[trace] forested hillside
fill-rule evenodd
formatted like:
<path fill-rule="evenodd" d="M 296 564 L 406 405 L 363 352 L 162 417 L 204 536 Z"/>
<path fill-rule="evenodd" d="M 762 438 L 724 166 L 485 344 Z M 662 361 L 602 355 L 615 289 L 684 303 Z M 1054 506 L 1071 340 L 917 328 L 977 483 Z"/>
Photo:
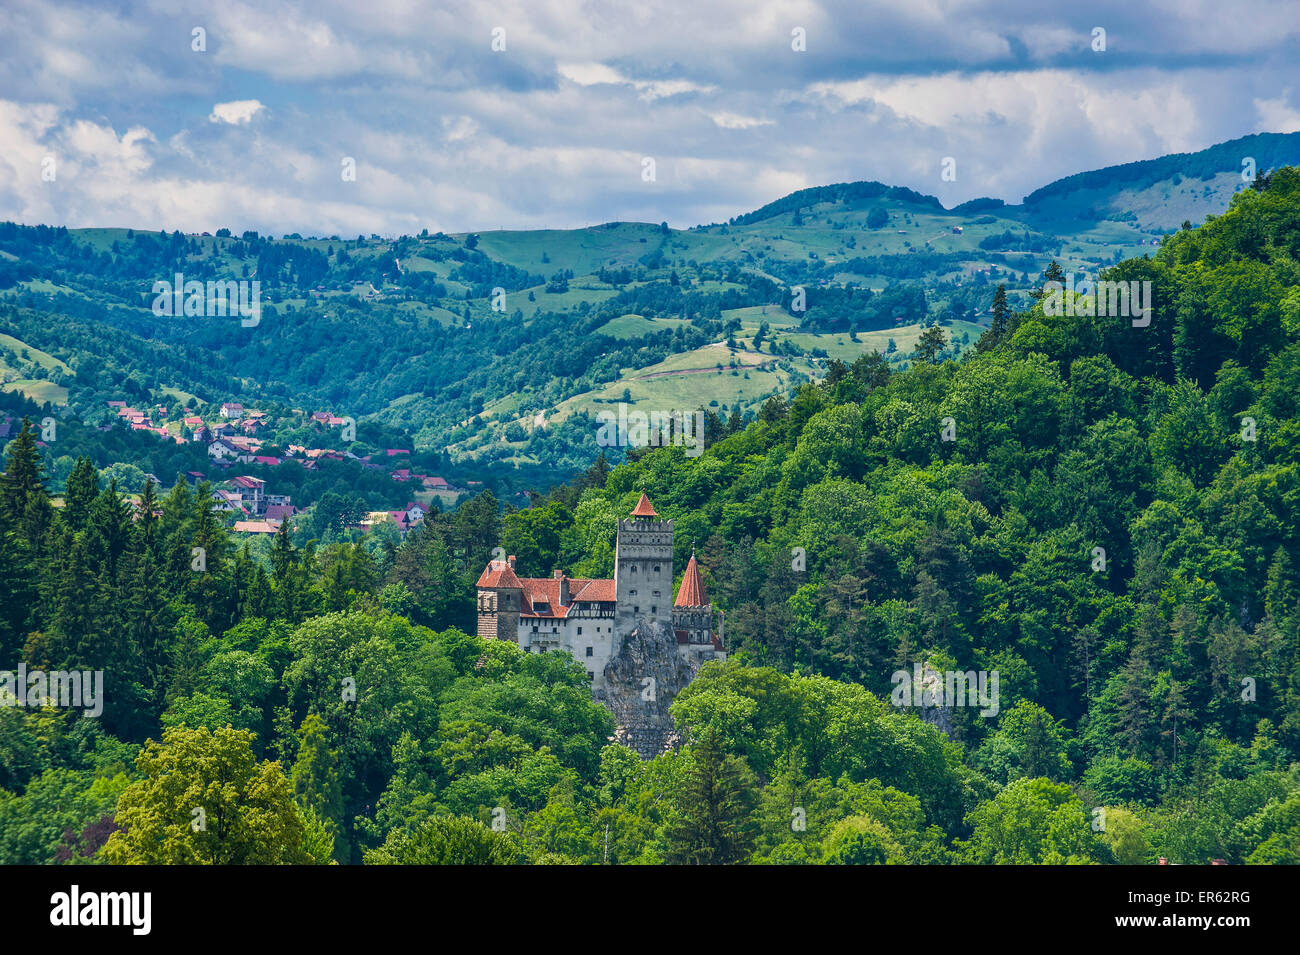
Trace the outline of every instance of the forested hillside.
<path fill-rule="evenodd" d="M 998 310 L 991 330 L 959 362 L 938 351 L 900 371 L 876 354 L 840 363 L 692 458 L 677 448 L 632 453 L 503 518 L 487 494 L 377 552 L 354 543 L 296 549 L 283 531 L 264 562 L 235 547 L 206 495 L 180 485 L 159 501 L 151 485 L 135 509 L 83 467 L 58 508 L 45 491 L 42 452 L 28 427 L 9 446 L 0 498 L 0 653 L 33 669 L 104 670 L 103 717 L 38 706 L 0 707 L 0 862 L 368 862 L 1143 863 L 1300 862 L 1300 172 L 1285 168 L 1235 198 L 1228 212 L 1170 237 L 1155 255 L 1124 260 L 1101 277 L 1153 283 L 1153 321 Z M 608 574 L 614 525 L 644 490 L 676 525 L 679 568 L 694 545 L 713 601 L 725 610 L 729 661 L 709 664 L 672 705 L 685 748 L 645 762 L 609 740 L 613 724 L 574 660 L 471 637 L 474 579 L 496 545 L 518 556 L 526 573 Z M 892 705 L 893 672 L 917 667 L 999 673 L 999 712 Z"/>
<path fill-rule="evenodd" d="M 465 462 L 504 466 L 541 477 L 579 474 L 602 452 L 594 438 L 596 413 L 620 401 L 662 411 L 702 405 L 718 416 L 752 417 L 770 395 L 788 397 L 838 359 L 847 363 L 878 350 L 896 371 L 909 366 L 917 339 L 930 326 L 942 328 L 947 357 L 960 356 L 987 327 L 992 289 L 1003 284 L 1013 306 L 1026 307 L 1036 278 L 1054 258 L 1066 269 L 1090 273 L 1151 250 L 1181 223 L 1220 212 L 1247 181 L 1241 157 L 1250 157 L 1259 173 L 1300 159 L 1300 133 L 1253 135 L 1198 152 L 1078 174 L 1040 188 L 1017 207 L 986 198 L 946 209 L 932 196 L 867 180 L 800 190 L 727 222 L 672 229 L 668 223 L 608 222 L 582 229 L 389 236 L 269 236 L 217 227 L 211 235 L 0 224 L 0 387 L 93 427 L 113 419 L 105 402 L 120 399 L 198 409 L 231 400 L 263 406 L 324 408 Z M 251 326 L 232 316 L 157 314 L 155 282 L 258 282 L 261 318 Z"/>

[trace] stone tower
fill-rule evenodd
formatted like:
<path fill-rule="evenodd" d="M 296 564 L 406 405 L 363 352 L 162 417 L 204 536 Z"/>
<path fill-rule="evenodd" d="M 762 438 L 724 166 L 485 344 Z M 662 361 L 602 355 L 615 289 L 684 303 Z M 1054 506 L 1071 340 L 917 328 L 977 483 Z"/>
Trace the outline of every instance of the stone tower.
<path fill-rule="evenodd" d="M 523 585 L 514 572 L 515 558 L 512 554 L 506 561 L 491 560 L 478 583 L 477 624 L 478 636 L 490 639 L 502 639 L 517 643 L 523 592 Z"/>
<path fill-rule="evenodd" d="M 684 643 L 694 646 L 712 645 L 714 631 L 713 608 L 706 591 L 693 548 L 672 612 L 674 631 L 684 637 Z"/>
<path fill-rule="evenodd" d="M 619 519 L 616 540 L 615 569 L 616 616 L 615 629 L 618 634 L 628 634 L 642 620 L 661 621 L 671 628 L 673 607 L 673 521 L 660 518 L 643 492 L 639 502 L 628 519 Z"/>

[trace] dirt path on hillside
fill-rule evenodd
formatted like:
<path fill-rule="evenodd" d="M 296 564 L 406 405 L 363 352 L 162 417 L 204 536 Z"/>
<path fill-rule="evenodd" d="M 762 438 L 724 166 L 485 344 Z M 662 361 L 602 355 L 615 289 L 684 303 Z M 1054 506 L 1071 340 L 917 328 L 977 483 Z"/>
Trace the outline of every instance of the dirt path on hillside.
<path fill-rule="evenodd" d="M 711 373 L 718 373 L 719 369 L 714 366 L 705 368 L 693 368 L 656 372 L 641 376 L 632 377 L 628 380 L 641 381 L 680 375 Z M 764 371 L 776 366 L 777 362 L 772 361 L 758 364 L 747 364 L 737 365 L 734 370 L 743 371 L 753 370 Z M 733 370 L 725 364 L 721 371 Z"/>

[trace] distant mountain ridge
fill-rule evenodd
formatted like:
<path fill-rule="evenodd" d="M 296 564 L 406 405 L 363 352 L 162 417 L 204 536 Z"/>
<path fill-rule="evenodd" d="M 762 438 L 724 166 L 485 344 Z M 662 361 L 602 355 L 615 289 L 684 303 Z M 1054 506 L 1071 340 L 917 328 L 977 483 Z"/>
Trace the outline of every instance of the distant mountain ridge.
<path fill-rule="evenodd" d="M 1203 150 L 1075 174 L 1032 191 L 1020 206 L 980 197 L 946 210 L 936 197 L 870 180 L 801 189 L 724 223 L 674 230 L 663 224 L 612 222 L 584 229 L 345 237 L 268 236 L 26 226 L 0 222 L 0 387 L 89 417 L 104 416 L 106 399 L 193 396 L 199 404 L 232 400 L 323 408 L 404 430 L 419 446 L 446 448 L 450 454 L 528 466 L 579 468 L 597 455 L 590 416 L 626 398 L 647 408 L 706 408 L 753 414 L 772 394 L 789 394 L 837 359 L 848 363 L 876 348 L 901 367 L 925 324 L 942 324 L 955 352 L 973 345 L 986 324 L 995 288 L 1005 284 L 1013 306 L 1023 306 L 1047 263 L 1094 274 L 1125 259 L 1149 255 L 1172 231 L 1222 212 L 1243 188 L 1242 159 L 1252 157 L 1259 172 L 1300 161 L 1300 133 L 1251 135 Z M 178 273 L 197 280 L 256 279 L 264 307 L 259 327 L 172 318 L 151 311 L 153 283 Z M 806 307 L 795 306 L 794 288 L 806 291 Z"/>
<path fill-rule="evenodd" d="M 1127 187 L 1139 182 L 1142 187 L 1177 175 L 1207 179 L 1226 170 L 1242 173 L 1244 159 L 1252 158 L 1260 174 L 1279 167 L 1300 163 L 1300 132 L 1253 134 L 1193 152 L 1169 154 L 1155 159 L 1137 161 L 1074 174 L 1057 180 L 1030 193 L 1022 199 L 1025 206 L 1035 206 L 1050 198 L 1062 196 L 1078 190 L 1122 183 Z"/>
<path fill-rule="evenodd" d="M 1066 196 L 1074 192 L 1108 186 L 1145 187 L 1177 175 L 1206 179 L 1228 171 L 1241 172 L 1243 159 L 1252 158 L 1259 174 L 1283 166 L 1300 164 L 1300 132 L 1252 134 L 1192 152 L 1178 153 L 1080 172 L 1058 179 L 1031 192 L 1022 199 L 1022 207 L 1035 207 L 1050 199 Z M 885 198 L 903 201 L 953 215 L 965 215 L 997 209 L 1016 209 L 1003 200 L 987 197 L 971 199 L 949 209 L 936 197 L 905 187 L 864 180 L 829 184 L 798 190 L 730 220 L 731 225 L 752 224 L 823 202 L 849 202 Z"/>

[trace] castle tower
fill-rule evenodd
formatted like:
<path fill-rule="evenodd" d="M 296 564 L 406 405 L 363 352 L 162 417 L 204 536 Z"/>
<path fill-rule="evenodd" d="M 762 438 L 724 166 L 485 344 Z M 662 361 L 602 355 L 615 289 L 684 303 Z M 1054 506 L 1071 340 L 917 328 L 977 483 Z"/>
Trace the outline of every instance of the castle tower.
<path fill-rule="evenodd" d="M 641 619 L 660 620 L 667 624 L 671 622 L 673 591 L 673 522 L 659 517 L 646 495 L 642 493 L 640 500 L 628 519 L 618 521 L 615 561 L 616 633 L 627 634 Z"/>
<path fill-rule="evenodd" d="M 685 643 L 696 646 L 711 646 L 713 642 L 713 610 L 706 592 L 693 549 L 673 607 L 673 629 Z"/>
<path fill-rule="evenodd" d="M 506 561 L 491 560 L 476 584 L 478 593 L 477 612 L 477 633 L 479 637 L 491 639 L 502 639 L 517 643 L 523 590 L 523 585 L 514 572 L 515 557 L 511 555 Z"/>

